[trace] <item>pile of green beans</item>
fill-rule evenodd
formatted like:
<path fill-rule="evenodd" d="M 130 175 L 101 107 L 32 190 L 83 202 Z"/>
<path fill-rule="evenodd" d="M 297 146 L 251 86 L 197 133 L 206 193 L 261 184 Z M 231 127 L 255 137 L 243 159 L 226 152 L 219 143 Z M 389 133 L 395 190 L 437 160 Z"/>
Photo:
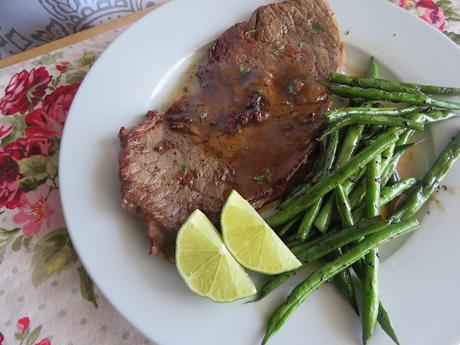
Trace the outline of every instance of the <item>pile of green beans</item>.
<path fill-rule="evenodd" d="M 265 220 L 268 224 L 279 229 L 278 234 L 284 239 L 287 232 L 292 232 L 288 246 L 303 264 L 301 268 L 269 277 L 254 301 L 262 299 L 310 263 L 319 261 L 325 263 L 294 288 L 287 298 L 274 312 L 269 319 L 262 344 L 266 343 L 287 321 L 294 312 L 310 294 L 324 283 L 331 280 L 361 318 L 363 344 L 367 343 L 371 337 L 377 322 L 395 343 L 400 344 L 390 316 L 379 296 L 378 289 L 379 246 L 399 236 L 407 234 L 418 228 L 417 213 L 429 199 L 460 155 L 460 133 L 449 143 L 420 182 L 414 177 L 399 178 L 397 167 L 404 153 L 418 142 L 408 143 L 414 132 L 423 130 L 429 124 L 451 118 L 457 115 L 453 110 L 460 110 L 460 104 L 431 96 L 434 95 L 460 95 L 460 88 L 415 84 L 379 79 L 379 66 L 373 57 L 369 64 L 367 77 L 354 77 L 335 73 L 331 74 L 328 87 L 331 93 L 350 99 L 351 107 L 334 109 L 326 114 L 327 128 L 318 139 L 322 146 L 320 159 L 309 176 L 313 176 L 281 203 L 276 212 Z M 381 215 L 382 207 L 388 207 L 386 220 Z M 359 286 L 363 293 L 356 295 L 354 286 Z M 404 193 L 403 202 L 393 203 Z"/>

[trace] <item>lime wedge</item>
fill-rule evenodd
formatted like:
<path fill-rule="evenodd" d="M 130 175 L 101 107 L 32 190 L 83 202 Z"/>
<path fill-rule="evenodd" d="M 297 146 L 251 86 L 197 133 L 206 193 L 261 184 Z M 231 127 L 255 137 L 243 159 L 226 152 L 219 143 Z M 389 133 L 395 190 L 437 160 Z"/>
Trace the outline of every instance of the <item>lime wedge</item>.
<path fill-rule="evenodd" d="M 222 211 L 221 218 L 222 233 L 226 246 L 239 263 L 245 267 L 251 270 L 267 274 L 276 274 L 295 269 L 301 266 L 301 263 L 277 235 L 246 200 L 234 190 L 232 191 L 225 204 Z"/>
<path fill-rule="evenodd" d="M 248 275 L 228 251 L 223 242 L 220 235 L 214 226 L 204 214 L 200 210 L 195 210 L 183 225 L 179 231 L 176 242 L 176 263 L 178 271 L 190 289 L 199 295 L 207 297 L 216 302 L 229 302 L 256 294 L 256 288 Z"/>

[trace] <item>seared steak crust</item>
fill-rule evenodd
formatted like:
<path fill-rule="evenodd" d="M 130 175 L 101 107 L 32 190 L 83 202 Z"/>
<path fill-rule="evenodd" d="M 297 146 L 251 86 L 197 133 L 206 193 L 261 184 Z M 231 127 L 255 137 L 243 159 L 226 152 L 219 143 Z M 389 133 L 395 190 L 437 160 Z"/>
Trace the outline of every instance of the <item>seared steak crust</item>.
<path fill-rule="evenodd" d="M 151 253 L 162 255 L 173 261 L 176 233 L 193 209 L 199 208 L 217 224 L 220 210 L 230 190 L 236 189 L 257 208 L 279 197 L 291 185 L 296 173 L 306 163 L 316 146 L 315 138 L 322 125 L 323 113 L 329 109 L 330 102 L 327 92 L 317 80 L 324 78 L 331 72 L 341 69 L 344 63 L 343 47 L 336 24 L 325 0 L 288 0 L 283 2 L 261 7 L 254 11 L 249 21 L 232 26 L 213 42 L 208 52 L 208 61 L 200 67 L 197 74 L 200 84 L 199 90 L 183 96 L 165 113 L 149 112 L 141 123 L 129 131 L 121 128 L 120 137 L 122 146 L 120 162 L 121 189 L 124 207 L 144 217 L 151 242 Z"/>

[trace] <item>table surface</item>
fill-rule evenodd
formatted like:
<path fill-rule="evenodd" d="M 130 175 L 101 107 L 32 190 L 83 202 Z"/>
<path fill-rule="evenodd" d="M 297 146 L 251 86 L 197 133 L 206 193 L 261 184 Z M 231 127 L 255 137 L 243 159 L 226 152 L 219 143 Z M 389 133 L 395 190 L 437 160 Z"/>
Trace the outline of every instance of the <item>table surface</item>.
<path fill-rule="evenodd" d="M 69 107 L 81 81 L 103 50 L 130 24 L 156 7 L 152 7 L 143 11 L 73 35 L 0 61 L 0 269 L 0 344 L 50 345 L 105 344 L 152 344 L 117 312 L 92 283 L 78 259 L 67 234 L 59 200 L 57 164 L 60 138 Z M 421 1 L 407 0 L 393 0 L 399 5 L 433 25 L 460 44 L 459 6 L 460 0 Z"/>

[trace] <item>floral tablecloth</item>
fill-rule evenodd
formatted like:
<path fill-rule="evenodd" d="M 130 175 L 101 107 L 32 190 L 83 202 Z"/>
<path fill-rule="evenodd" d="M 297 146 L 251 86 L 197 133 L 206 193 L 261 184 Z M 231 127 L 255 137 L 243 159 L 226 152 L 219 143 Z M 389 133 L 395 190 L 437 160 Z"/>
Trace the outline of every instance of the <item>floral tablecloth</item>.
<path fill-rule="evenodd" d="M 70 104 L 82 80 L 96 59 L 107 46 L 124 28 L 121 28 L 25 62 L 0 70 L 0 286 L 0 345 L 56 345 L 151 344 L 135 328 L 122 318 L 92 283 L 78 259 L 66 230 L 59 199 L 58 160 L 60 138 Z M 437 0 L 397 0 L 397 4 L 413 13 L 442 31 L 460 45 L 460 16 L 456 9 L 460 4 L 460 0 Z"/>

